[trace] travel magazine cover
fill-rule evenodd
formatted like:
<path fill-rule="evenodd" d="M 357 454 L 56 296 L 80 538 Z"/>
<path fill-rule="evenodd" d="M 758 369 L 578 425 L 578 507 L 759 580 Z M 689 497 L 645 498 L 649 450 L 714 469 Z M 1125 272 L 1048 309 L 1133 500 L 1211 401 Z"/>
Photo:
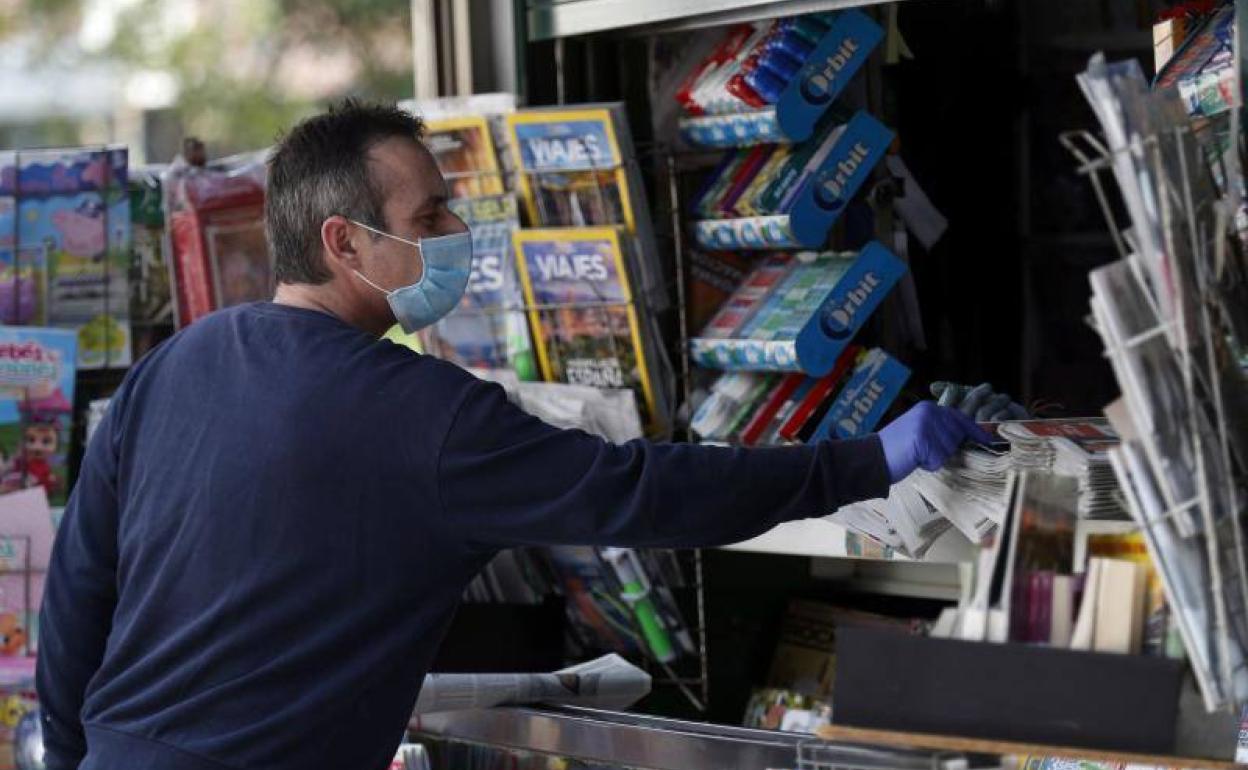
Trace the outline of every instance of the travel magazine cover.
<path fill-rule="evenodd" d="M 519 379 L 529 381 L 540 379 L 524 308 L 524 298 L 516 268 L 512 236 L 519 226 L 518 204 L 512 194 L 453 199 L 449 204 L 454 213 L 469 225 L 473 242 L 473 256 L 471 276 L 465 293 L 456 309 L 420 334 L 426 351 L 465 367 L 514 370 Z"/>
<path fill-rule="evenodd" d="M 425 121 L 424 144 L 431 152 L 448 185 L 451 199 L 482 197 L 504 193 L 503 178 L 488 119 L 483 115 L 469 115 L 461 117 Z"/>
<path fill-rule="evenodd" d="M 621 227 L 635 242 L 627 246 L 634 270 L 634 296 L 649 310 L 663 310 L 669 301 L 662 275 L 644 187 L 622 102 L 534 109 L 506 115 L 508 142 L 529 227 Z"/>
<path fill-rule="evenodd" d="M 635 231 L 635 217 L 629 179 L 617 137 L 614 111 L 607 106 L 582 109 L 524 111 L 507 115 L 513 155 L 519 174 L 519 189 L 523 197 L 530 223 L 540 227 L 622 225 L 630 232 Z"/>
<path fill-rule="evenodd" d="M 513 235 L 519 271 L 544 380 L 606 388 L 631 388 L 636 392 L 644 423 L 653 426 L 665 420 L 665 413 L 659 409 L 647 346 L 642 333 L 619 231 L 611 228 L 517 230 Z"/>

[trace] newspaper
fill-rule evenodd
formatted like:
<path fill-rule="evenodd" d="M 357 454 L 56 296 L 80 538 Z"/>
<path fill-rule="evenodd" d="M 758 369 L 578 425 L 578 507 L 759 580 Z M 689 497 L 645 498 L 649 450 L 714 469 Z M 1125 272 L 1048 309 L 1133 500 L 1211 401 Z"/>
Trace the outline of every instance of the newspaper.
<path fill-rule="evenodd" d="M 1098 54 L 1078 80 L 1101 125 L 1107 144 L 1105 155 L 1130 219 L 1125 258 L 1091 272 L 1091 313 L 1124 398 L 1109 410 L 1125 440 L 1107 454 L 1130 514 L 1141 527 L 1162 580 L 1208 710 L 1248 702 L 1248 568 L 1242 519 L 1248 478 L 1248 383 L 1240 366 L 1248 339 L 1248 261 L 1233 229 L 1239 208 L 1238 189 L 1218 191 L 1215 180 L 1228 178 L 1228 170 L 1208 166 L 1228 159 L 1216 130 L 1200 130 L 1191 124 L 1179 96 L 1171 89 L 1150 90 L 1137 63 L 1108 63 Z"/>
<path fill-rule="evenodd" d="M 1001 426 L 1001 436 L 1010 440 L 1012 465 L 1017 469 L 1035 468 L 1052 471 L 1059 476 L 1072 477 L 1078 479 L 1077 514 L 1083 518 L 1120 518 L 1125 514 L 1117 494 L 1118 487 L 1109 459 L 1108 451 L 1119 444 L 1119 438 L 1107 421 L 1098 418 L 1006 423 Z"/>
<path fill-rule="evenodd" d="M 580 429 L 615 443 L 623 443 L 643 436 L 643 430 L 634 391 L 627 389 L 613 389 L 558 383 L 520 381 L 512 371 L 472 369 L 472 373 L 482 379 L 488 379 L 502 386 L 511 401 L 522 409 L 555 427 Z"/>
<path fill-rule="evenodd" d="M 485 708 L 498 706 L 542 703 L 612 709 L 626 709 L 651 691 L 651 676 L 615 653 L 551 673 L 531 674 L 430 674 L 426 676 L 413 714 Z"/>
<path fill-rule="evenodd" d="M 923 496 L 913 485 L 900 484 L 893 487 L 887 499 L 872 500 L 849 505 L 828 516 L 827 520 L 863 534 L 910 558 L 921 559 L 936 540 L 952 526 Z"/>
<path fill-rule="evenodd" d="M 424 745 L 419 743 L 403 743 L 399 747 L 394 758 L 389 766 L 389 770 L 430 770 L 431 766 L 428 753 Z"/>
<path fill-rule="evenodd" d="M 910 558 L 922 559 L 933 543 L 952 526 L 973 543 L 985 544 L 1004 519 L 1009 505 L 1011 472 L 1032 470 L 1053 472 L 1057 476 L 1077 478 L 1077 513 L 1084 518 L 1125 517 L 1118 493 L 1117 480 L 1108 459 L 1108 448 L 1118 445 L 1118 437 L 1107 420 L 1100 418 L 1007 421 L 986 426 L 1000 439 L 992 446 L 974 445 L 962 449 L 939 471 L 918 470 L 891 487 L 888 498 L 851 504 L 824 518 L 873 539 Z"/>
<path fill-rule="evenodd" d="M 1161 325 L 1135 272 L 1137 260 L 1121 260 L 1093 271 L 1089 277 L 1093 292 L 1092 309 L 1097 325 L 1110 351 L 1110 361 L 1141 436 L 1141 442 L 1152 464 L 1161 470 L 1158 481 L 1168 508 L 1178 508 L 1195 496 L 1195 457 L 1184 418 L 1188 413 L 1182 375 L 1174 352 L 1163 336 L 1155 332 Z M 1197 531 L 1199 524 L 1189 509 L 1178 518 L 1182 533 L 1188 537 Z"/>

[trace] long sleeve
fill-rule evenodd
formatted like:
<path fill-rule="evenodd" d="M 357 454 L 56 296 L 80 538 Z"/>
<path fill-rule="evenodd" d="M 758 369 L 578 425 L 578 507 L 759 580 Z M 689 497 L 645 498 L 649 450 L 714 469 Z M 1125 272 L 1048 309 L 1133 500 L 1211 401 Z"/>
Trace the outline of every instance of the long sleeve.
<path fill-rule="evenodd" d="M 510 404 L 498 386 L 484 383 L 474 386 L 458 408 L 439 457 L 439 485 L 443 514 L 468 543 L 482 547 L 573 544 L 666 547 L 703 547 L 737 542 L 763 533 L 786 520 L 825 515 L 850 502 L 887 496 L 889 476 L 878 437 L 805 446 L 751 449 L 652 443 L 641 439 L 617 446 L 583 432 L 553 428 Z"/>
<path fill-rule="evenodd" d="M 39 628 L 37 681 L 48 770 L 68 770 L 78 767 L 87 751 L 80 715 L 87 687 L 102 661 L 117 599 L 117 549 L 118 503 L 113 422 L 116 403 L 91 441 L 57 536 L 46 581 Z"/>

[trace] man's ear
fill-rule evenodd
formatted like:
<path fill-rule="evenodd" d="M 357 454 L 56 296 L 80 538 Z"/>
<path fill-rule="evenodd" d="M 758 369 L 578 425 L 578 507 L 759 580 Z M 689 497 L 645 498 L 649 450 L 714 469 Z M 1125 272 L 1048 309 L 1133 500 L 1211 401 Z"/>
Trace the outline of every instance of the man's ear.
<path fill-rule="evenodd" d="M 328 258 L 349 270 L 360 270 L 362 266 L 359 252 L 357 247 L 365 236 L 361 228 L 354 226 L 344 216 L 334 215 L 324 220 L 321 229 L 321 237 L 323 248 Z"/>

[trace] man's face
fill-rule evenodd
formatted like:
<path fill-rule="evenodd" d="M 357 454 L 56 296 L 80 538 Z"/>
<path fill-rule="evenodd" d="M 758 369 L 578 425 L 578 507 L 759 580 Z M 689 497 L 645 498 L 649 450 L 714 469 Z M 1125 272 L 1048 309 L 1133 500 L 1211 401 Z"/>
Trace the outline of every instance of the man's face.
<path fill-rule="evenodd" d="M 395 137 L 380 143 L 370 151 L 370 172 L 375 183 L 384 196 L 382 229 L 391 234 L 412 241 L 465 231 L 467 227 L 447 206 L 447 186 L 430 153 L 418 142 Z M 391 290 L 414 284 L 421 278 L 423 267 L 419 250 L 415 247 L 392 238 L 379 237 L 360 229 L 358 245 L 362 273 L 383 289 Z M 382 293 L 364 287 L 380 311 L 390 316 L 389 308 Z"/>

